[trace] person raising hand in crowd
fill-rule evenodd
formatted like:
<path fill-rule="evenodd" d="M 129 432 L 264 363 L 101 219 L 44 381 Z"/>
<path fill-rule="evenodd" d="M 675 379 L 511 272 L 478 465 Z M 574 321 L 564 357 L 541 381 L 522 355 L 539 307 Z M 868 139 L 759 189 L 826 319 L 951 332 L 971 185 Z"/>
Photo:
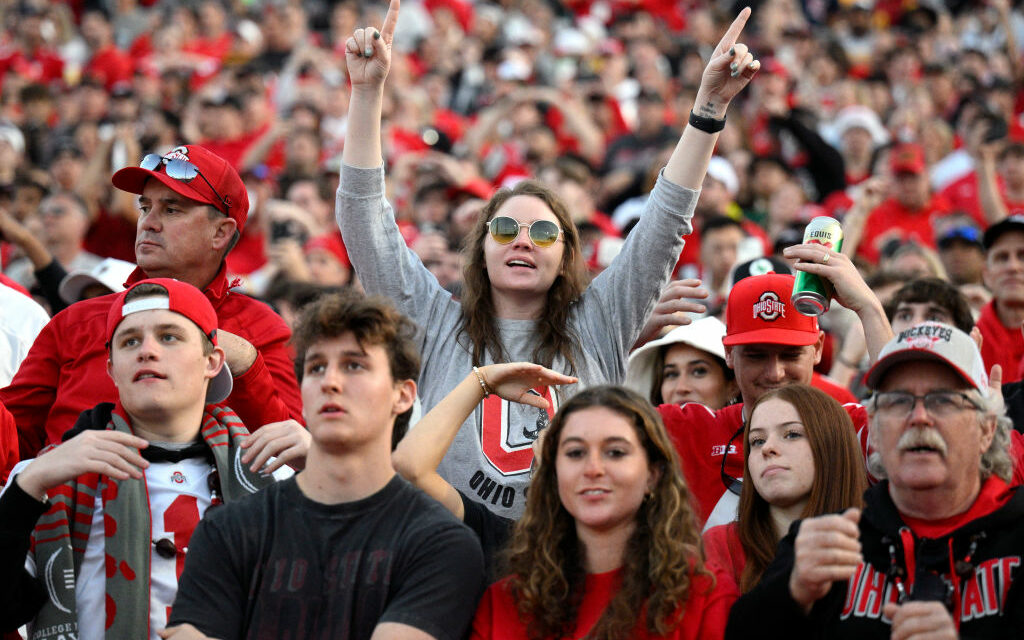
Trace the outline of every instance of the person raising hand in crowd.
<path fill-rule="evenodd" d="M 462 302 L 456 302 L 405 246 L 384 193 L 381 139 L 382 104 L 400 2 L 392 0 L 381 30 L 361 27 L 346 42 L 345 52 L 352 92 L 337 204 L 338 221 L 354 267 L 367 291 L 387 295 L 423 329 L 418 337 L 424 363 L 420 395 L 427 411 L 455 386 L 470 367 L 512 360 L 531 361 L 579 378 L 583 386 L 622 381 L 626 357 L 672 271 L 687 233 L 698 193 L 729 104 L 761 67 L 738 38 L 751 12 L 745 8 L 726 31 L 705 70 L 690 121 L 653 190 L 644 213 L 616 260 L 586 287 L 579 235 L 563 203 L 553 192 L 531 179 L 496 193 L 485 206 L 467 241 Z M 533 437 L 559 403 L 558 394 L 543 386 L 536 391 L 551 402 L 551 409 L 539 415 L 536 408 L 512 405 L 497 397 L 487 398 L 459 432 L 439 471 L 453 486 L 478 500 L 499 495 L 487 504 L 500 515 L 516 518 L 523 510 Z M 703 311 L 703 304 L 687 303 L 682 311 Z"/>

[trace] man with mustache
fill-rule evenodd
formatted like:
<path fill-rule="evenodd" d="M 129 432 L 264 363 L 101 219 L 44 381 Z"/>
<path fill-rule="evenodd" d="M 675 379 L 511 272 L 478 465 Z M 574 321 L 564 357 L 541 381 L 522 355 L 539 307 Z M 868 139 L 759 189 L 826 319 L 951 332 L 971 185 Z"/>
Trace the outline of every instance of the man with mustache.
<path fill-rule="evenodd" d="M 807 519 L 793 525 L 759 585 L 739 600 L 731 612 L 726 638 L 764 636 L 849 638 L 1001 638 L 1014 636 L 1024 624 L 1024 591 L 1019 584 L 1024 545 L 1024 493 L 1008 486 L 1013 466 L 1009 452 L 1009 419 L 992 414 L 985 367 L 977 346 L 967 334 L 952 326 L 927 322 L 905 329 L 886 345 L 867 376 L 867 384 L 875 393 L 866 404 L 870 422 L 869 440 L 875 447 L 868 464 L 875 475 L 886 479 L 866 491 L 864 509 Z M 775 623 L 766 628 L 766 617 Z"/>

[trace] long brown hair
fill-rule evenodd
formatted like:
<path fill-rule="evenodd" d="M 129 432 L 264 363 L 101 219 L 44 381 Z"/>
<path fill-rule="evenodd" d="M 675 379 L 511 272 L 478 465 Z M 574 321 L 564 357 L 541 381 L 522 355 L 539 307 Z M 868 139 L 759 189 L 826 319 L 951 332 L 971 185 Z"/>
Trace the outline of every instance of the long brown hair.
<path fill-rule="evenodd" d="M 563 405 L 552 420 L 530 487 L 524 515 L 516 526 L 505 558 L 510 575 L 509 588 L 531 638 L 562 638 L 573 632 L 585 582 L 584 551 L 577 535 L 574 520 L 559 499 L 556 459 L 562 431 L 570 414 L 591 407 L 604 407 L 631 421 L 651 467 L 661 472 L 649 498 L 645 499 L 636 515 L 637 525 L 624 550 L 622 584 L 587 637 L 602 640 L 629 637 L 642 617 L 652 635 L 667 635 L 677 622 L 688 598 L 692 575 L 709 573 L 703 567 L 699 532 L 689 493 L 681 472 L 679 459 L 658 412 L 637 393 L 621 387 L 599 386 L 583 390 Z"/>
<path fill-rule="evenodd" d="M 461 332 L 467 336 L 472 346 L 473 364 L 482 365 L 488 352 L 495 362 L 507 361 L 509 357 L 499 338 L 499 333 L 495 324 L 495 311 L 491 286 L 484 253 L 484 243 L 488 232 L 487 223 L 510 197 L 531 196 L 542 200 L 555 216 L 561 228 L 564 247 L 561 269 L 546 295 L 546 306 L 537 321 L 538 341 L 531 360 L 550 367 L 557 356 L 564 358 L 568 364 L 570 373 L 575 372 L 576 354 L 572 347 L 580 341 L 568 323 L 569 313 L 586 287 L 579 235 L 565 205 L 555 193 L 536 181 L 525 180 L 518 183 L 512 188 L 499 190 L 483 208 L 477 222 L 469 235 L 464 254 Z"/>
<path fill-rule="evenodd" d="M 820 390 L 804 384 L 792 384 L 765 393 L 751 406 L 750 417 L 764 401 L 779 399 L 792 405 L 800 417 L 811 449 L 814 466 L 814 479 L 808 498 L 800 517 L 805 518 L 840 511 L 852 506 L 861 506 L 863 493 L 867 487 L 866 470 L 853 424 L 846 410 L 833 398 Z M 787 532 L 777 530 L 770 513 L 770 505 L 757 493 L 750 475 L 748 460 L 750 455 L 749 438 L 750 422 L 748 418 L 743 435 L 745 468 L 738 510 L 738 531 L 746 562 L 740 581 L 740 592 L 747 592 L 756 585 L 774 557 L 779 538 Z"/>

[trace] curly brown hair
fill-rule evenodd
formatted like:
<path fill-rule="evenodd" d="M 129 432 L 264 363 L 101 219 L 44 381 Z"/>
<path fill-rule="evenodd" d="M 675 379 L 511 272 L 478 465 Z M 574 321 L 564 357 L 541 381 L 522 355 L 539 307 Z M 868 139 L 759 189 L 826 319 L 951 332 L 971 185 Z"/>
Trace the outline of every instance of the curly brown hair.
<path fill-rule="evenodd" d="M 764 401 L 778 399 L 793 405 L 799 416 L 809 443 L 815 468 L 812 486 L 800 518 L 804 518 L 842 511 L 851 506 L 862 507 L 862 495 L 867 487 L 866 469 L 853 424 L 846 410 L 832 397 L 820 390 L 804 384 L 791 384 L 765 393 L 751 406 L 750 417 Z M 750 455 L 749 439 L 750 423 L 748 418 L 743 433 L 745 469 L 738 509 L 738 534 L 747 560 L 738 585 L 744 594 L 756 585 L 773 559 L 779 539 L 788 532 L 776 530 L 769 503 L 757 493 L 750 475 L 748 460 Z"/>
<path fill-rule="evenodd" d="M 559 499 L 556 461 L 561 435 L 570 414 L 590 407 L 604 407 L 624 417 L 633 425 L 651 467 L 660 471 L 650 497 L 644 500 L 636 515 L 637 525 L 624 550 L 622 585 L 586 638 L 606 640 L 630 637 L 642 615 L 649 634 L 666 635 L 679 621 L 695 574 L 711 575 L 703 566 L 701 540 L 689 491 L 682 476 L 679 459 L 658 412 L 638 393 L 621 387 L 599 386 L 584 390 L 565 403 L 552 419 L 531 484 L 523 517 L 515 527 L 505 558 L 510 577 L 508 586 L 522 620 L 526 621 L 530 638 L 562 638 L 573 632 L 585 581 L 584 550 L 577 535 L 574 520 Z"/>
<path fill-rule="evenodd" d="M 508 361 L 509 357 L 499 338 L 499 333 L 495 325 L 495 311 L 491 286 L 484 253 L 484 245 L 488 232 L 487 223 L 510 198 L 517 196 L 531 196 L 541 200 L 555 216 L 563 232 L 564 251 L 560 272 L 547 292 L 545 309 L 537 319 L 538 341 L 531 360 L 549 367 L 559 355 L 568 362 L 570 374 L 575 372 L 576 354 L 572 346 L 580 342 L 568 322 L 569 313 L 586 287 L 579 235 L 565 205 L 553 191 L 533 180 L 523 180 L 512 188 L 499 190 L 483 208 L 476 224 L 469 235 L 464 252 L 462 315 L 460 331 L 467 336 L 471 345 L 474 365 L 483 365 L 488 352 L 494 362 Z"/>

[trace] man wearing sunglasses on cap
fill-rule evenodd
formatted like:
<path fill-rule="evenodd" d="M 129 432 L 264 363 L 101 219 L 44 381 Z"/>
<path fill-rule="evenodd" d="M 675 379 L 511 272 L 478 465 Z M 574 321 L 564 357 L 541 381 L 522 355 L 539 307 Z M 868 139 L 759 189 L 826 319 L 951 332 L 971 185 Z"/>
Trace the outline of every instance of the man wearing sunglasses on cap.
<path fill-rule="evenodd" d="M 219 340 L 235 383 L 228 403 L 251 428 L 292 418 L 301 421 L 301 401 L 286 345 L 291 334 L 282 319 L 263 303 L 229 290 L 224 260 L 246 223 L 249 203 L 246 189 L 236 170 L 223 159 L 200 146 L 179 146 L 163 156 L 152 154 L 145 156 L 140 166 L 121 169 L 111 178 L 115 187 L 138 195 L 139 214 L 135 249 L 138 268 L 128 279 L 128 285 L 149 277 L 175 278 L 201 289 L 216 310 L 220 329 Z M 33 457 L 45 444 L 57 442 L 81 412 L 100 400 L 115 400 L 117 392 L 104 372 L 106 353 L 101 339 L 104 319 L 114 297 L 106 296 L 78 303 L 56 315 L 43 330 L 11 384 L 0 391 L 0 398 L 18 422 L 22 457 Z"/>
<path fill-rule="evenodd" d="M 309 435 L 293 420 L 290 424 L 294 445 L 285 451 L 258 436 L 250 436 L 236 414 L 219 403 L 231 393 L 232 376 L 224 367 L 225 354 L 219 343 L 216 313 L 206 296 L 192 285 L 169 278 L 142 281 L 111 299 L 100 338 L 107 346 L 106 372 L 118 391 L 115 403 L 101 403 L 82 413 L 61 444 L 48 448 L 40 457 L 18 464 L 0 502 L 0 630 L 9 631 L 29 622 L 32 639 L 158 638 L 157 633 L 165 627 L 193 530 L 209 508 L 251 494 L 271 483 L 271 476 L 253 472 L 271 452 L 279 455 L 263 472 L 305 456 Z"/>

